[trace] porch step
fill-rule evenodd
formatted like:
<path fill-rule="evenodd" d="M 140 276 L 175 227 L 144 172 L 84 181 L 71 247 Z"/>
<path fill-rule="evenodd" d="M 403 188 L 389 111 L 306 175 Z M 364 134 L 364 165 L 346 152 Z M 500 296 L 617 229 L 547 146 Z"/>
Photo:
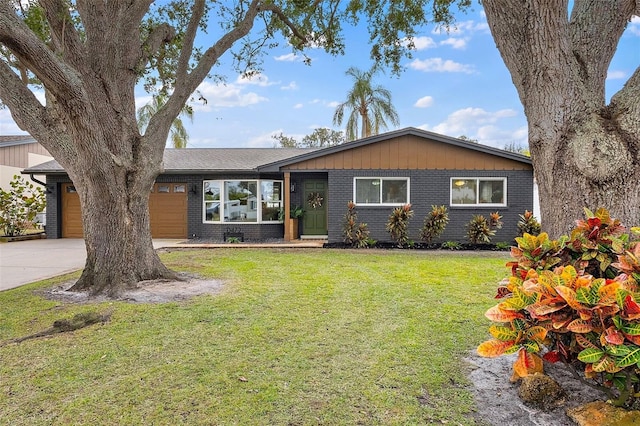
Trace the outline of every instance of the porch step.
<path fill-rule="evenodd" d="M 301 235 L 300 238 L 302 240 L 316 240 L 327 241 L 328 239 L 328 235 Z"/>

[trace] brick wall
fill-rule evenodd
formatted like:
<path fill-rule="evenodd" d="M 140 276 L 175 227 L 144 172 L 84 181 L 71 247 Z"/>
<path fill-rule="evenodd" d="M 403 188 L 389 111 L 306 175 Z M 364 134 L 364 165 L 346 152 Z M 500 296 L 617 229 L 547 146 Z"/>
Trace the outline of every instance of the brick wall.
<path fill-rule="evenodd" d="M 303 180 L 308 179 L 328 179 L 328 234 L 330 242 L 339 242 L 343 240 L 342 229 L 347 202 L 353 199 L 353 177 L 408 177 L 410 181 L 410 201 L 415 214 L 410 223 L 410 238 L 419 242 L 419 235 L 425 216 L 431 211 L 431 205 L 445 205 L 449 210 L 450 221 L 444 233 L 437 241 L 451 241 L 466 242 L 465 226 L 476 213 L 486 215 L 497 210 L 503 215 L 503 227 L 492 240 L 510 242 L 517 234 L 518 215 L 533 208 L 533 171 L 490 171 L 444 170 L 421 171 L 413 170 L 333 170 L 326 173 L 292 173 L 290 180 L 296 184 L 296 192 L 291 195 L 291 205 L 304 205 L 303 194 Z M 284 233 L 283 224 L 276 223 L 254 224 L 223 223 L 219 224 L 203 223 L 202 180 L 223 178 L 214 174 L 198 175 L 182 175 L 166 174 L 158 177 L 157 182 L 187 183 L 188 192 L 188 238 L 222 241 L 225 232 L 238 231 L 244 233 L 245 241 L 255 241 L 282 238 Z M 449 186 L 451 177 L 507 177 L 507 208 L 449 207 Z M 47 185 L 51 192 L 47 196 L 47 238 L 61 238 L 59 218 L 61 212 L 60 199 L 60 183 L 71 182 L 67 176 L 47 176 Z M 385 228 L 392 207 L 359 206 L 357 210 L 360 221 L 368 224 L 372 239 L 389 242 L 390 238 Z M 257 179 L 283 179 L 279 174 L 257 175 L 238 174 L 223 176 L 228 180 Z M 283 190 L 288 195 L 288 187 Z"/>
<path fill-rule="evenodd" d="M 459 170 L 435 170 L 427 171 L 405 170 L 396 171 L 382 170 L 337 170 L 329 172 L 329 242 L 338 242 L 343 240 L 342 229 L 347 203 L 353 199 L 353 177 L 408 177 L 410 181 L 410 201 L 415 215 L 410 222 L 410 238 L 416 241 L 420 241 L 420 231 L 425 217 L 431 210 L 431 205 L 445 205 L 449 211 L 449 224 L 438 241 L 450 241 L 467 242 L 465 226 L 475 214 L 487 215 L 498 210 L 503 217 L 504 227 L 496 232 L 493 242 L 505 241 L 510 243 L 517 235 L 518 215 L 523 213 L 525 209 L 533 210 L 533 178 L 532 171 L 481 171 Z M 451 177 L 507 177 L 507 207 L 498 208 L 460 207 L 450 207 L 450 194 L 449 189 Z M 358 206 L 357 210 L 359 222 L 367 223 L 371 238 L 380 241 L 390 241 L 390 237 L 385 228 L 389 216 L 393 208 L 388 206 Z"/>

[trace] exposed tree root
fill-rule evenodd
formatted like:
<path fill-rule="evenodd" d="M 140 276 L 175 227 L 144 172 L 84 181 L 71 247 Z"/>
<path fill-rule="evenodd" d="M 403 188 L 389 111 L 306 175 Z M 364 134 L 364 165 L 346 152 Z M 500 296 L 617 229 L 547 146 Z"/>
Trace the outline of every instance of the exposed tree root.
<path fill-rule="evenodd" d="M 61 333 L 77 330 L 94 324 L 101 323 L 103 324 L 109 321 L 113 312 L 113 308 L 103 313 L 93 312 L 85 312 L 77 314 L 72 319 L 63 319 L 54 321 L 52 327 L 42 331 L 26 336 L 9 340 L 5 342 L 0 343 L 0 347 L 13 343 L 20 343 L 27 340 L 43 337 L 50 336 Z"/>

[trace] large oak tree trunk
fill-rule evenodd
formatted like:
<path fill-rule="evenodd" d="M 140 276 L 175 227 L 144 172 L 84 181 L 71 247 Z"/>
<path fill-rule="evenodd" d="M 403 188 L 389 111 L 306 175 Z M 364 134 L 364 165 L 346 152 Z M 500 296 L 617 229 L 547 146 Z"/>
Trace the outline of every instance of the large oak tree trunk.
<path fill-rule="evenodd" d="M 539 188 L 542 227 L 554 237 L 567 233 L 583 214 L 583 207 L 593 209 L 604 207 L 628 226 L 640 225 L 640 69 L 636 70 L 623 89 L 613 97 L 608 105 L 605 100 L 605 82 L 608 68 L 626 23 L 636 8 L 635 0 L 614 0 L 606 1 L 576 0 L 569 17 L 567 0 L 526 0 L 519 2 L 500 0 L 487 0 L 483 2 L 492 33 L 522 101 L 528 122 L 530 151 Z"/>
<path fill-rule="evenodd" d="M 105 294 L 109 296 L 117 296 L 123 291 L 136 285 L 139 281 L 163 278 L 175 279 L 176 275 L 162 264 L 152 244 L 150 230 L 148 206 L 149 194 L 154 181 L 153 176 L 146 174 L 140 175 L 127 170 L 116 168 L 106 177 L 101 173 L 83 172 L 74 180 L 76 188 L 81 199 L 82 214 L 87 255 L 86 265 L 80 278 L 71 290 L 86 290 L 93 294 Z"/>

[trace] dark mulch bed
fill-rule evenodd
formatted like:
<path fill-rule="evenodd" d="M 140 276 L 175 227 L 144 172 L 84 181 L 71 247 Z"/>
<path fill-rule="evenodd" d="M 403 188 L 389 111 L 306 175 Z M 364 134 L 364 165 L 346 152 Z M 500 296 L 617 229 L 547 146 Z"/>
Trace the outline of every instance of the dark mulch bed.
<path fill-rule="evenodd" d="M 399 249 L 422 250 L 440 250 L 463 251 L 509 251 L 511 247 L 507 247 L 490 243 L 481 244 L 465 243 L 458 243 L 454 246 L 448 246 L 447 243 L 433 243 L 415 242 L 405 247 L 401 247 L 397 243 L 390 241 L 377 241 L 374 245 L 367 247 L 374 249 Z M 346 249 L 355 248 L 352 246 L 339 241 L 335 243 L 325 243 L 323 247 L 325 248 Z"/>

